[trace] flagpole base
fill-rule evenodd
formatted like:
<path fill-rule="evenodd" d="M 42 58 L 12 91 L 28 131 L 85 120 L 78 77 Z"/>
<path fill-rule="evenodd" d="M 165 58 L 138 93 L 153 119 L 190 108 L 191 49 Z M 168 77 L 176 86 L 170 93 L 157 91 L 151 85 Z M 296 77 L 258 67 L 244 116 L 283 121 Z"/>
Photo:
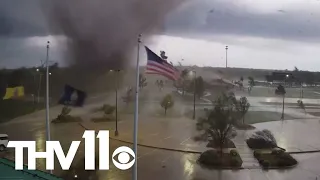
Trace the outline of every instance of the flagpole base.
<path fill-rule="evenodd" d="M 119 133 L 116 129 L 115 134 L 116 137 L 117 135 L 118 137 Z"/>

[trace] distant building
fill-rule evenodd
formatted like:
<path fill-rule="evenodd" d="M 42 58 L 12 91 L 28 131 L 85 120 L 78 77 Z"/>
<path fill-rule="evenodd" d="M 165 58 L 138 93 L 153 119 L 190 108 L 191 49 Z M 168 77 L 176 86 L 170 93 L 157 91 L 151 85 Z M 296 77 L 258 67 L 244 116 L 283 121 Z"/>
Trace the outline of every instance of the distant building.
<path fill-rule="evenodd" d="M 285 84 L 291 86 L 293 86 L 299 84 L 299 82 L 297 78 L 290 72 L 273 72 L 269 75 L 266 75 L 266 80 L 273 85 Z"/>

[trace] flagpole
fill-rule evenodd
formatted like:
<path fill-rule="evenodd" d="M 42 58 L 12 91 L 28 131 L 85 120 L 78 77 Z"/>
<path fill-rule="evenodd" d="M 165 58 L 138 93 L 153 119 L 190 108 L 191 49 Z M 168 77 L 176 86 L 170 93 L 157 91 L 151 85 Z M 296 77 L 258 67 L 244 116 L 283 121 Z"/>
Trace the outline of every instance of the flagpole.
<path fill-rule="evenodd" d="M 50 136 L 51 132 L 50 134 L 50 129 L 49 112 L 49 64 L 48 66 L 49 60 L 49 46 L 50 42 L 48 40 L 47 44 L 47 48 L 46 63 L 46 131 L 47 141 L 50 141 L 51 137 Z M 49 172 L 52 173 L 52 170 Z"/>
<path fill-rule="evenodd" d="M 141 33 L 138 37 L 138 41 L 137 56 L 136 73 L 136 94 L 135 101 L 134 124 L 134 132 L 133 137 L 134 135 L 133 144 L 133 148 L 135 155 L 135 162 L 133 168 L 133 173 L 132 178 L 133 180 L 137 180 L 137 144 L 138 126 L 138 116 L 139 96 L 139 55 L 141 39 Z"/>

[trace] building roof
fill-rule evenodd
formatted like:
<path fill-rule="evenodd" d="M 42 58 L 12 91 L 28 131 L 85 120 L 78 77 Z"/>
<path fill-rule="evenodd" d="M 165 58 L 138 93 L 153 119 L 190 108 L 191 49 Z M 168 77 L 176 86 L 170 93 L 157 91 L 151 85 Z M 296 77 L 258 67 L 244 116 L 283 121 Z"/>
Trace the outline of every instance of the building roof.
<path fill-rule="evenodd" d="M 24 166 L 24 170 L 15 170 L 15 162 L 7 159 L 5 158 L 0 158 L 0 179 L 14 179 L 33 180 L 62 180 L 62 178 L 60 178 L 54 175 L 38 170 L 29 170 L 28 171 L 27 166 Z"/>

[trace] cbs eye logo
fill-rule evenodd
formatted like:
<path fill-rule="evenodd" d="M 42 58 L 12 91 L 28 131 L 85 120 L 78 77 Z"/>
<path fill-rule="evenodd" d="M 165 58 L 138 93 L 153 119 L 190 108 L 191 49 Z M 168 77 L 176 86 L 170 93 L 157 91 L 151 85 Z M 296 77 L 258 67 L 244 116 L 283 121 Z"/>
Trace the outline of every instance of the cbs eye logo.
<path fill-rule="evenodd" d="M 119 169 L 124 170 L 126 170 L 130 168 L 134 165 L 135 161 L 135 154 L 131 148 L 124 146 L 122 146 L 118 148 L 113 152 L 112 157 L 113 164 Z M 131 157 L 131 162 L 130 159 L 130 155 Z M 117 159 L 119 160 L 116 160 Z"/>

